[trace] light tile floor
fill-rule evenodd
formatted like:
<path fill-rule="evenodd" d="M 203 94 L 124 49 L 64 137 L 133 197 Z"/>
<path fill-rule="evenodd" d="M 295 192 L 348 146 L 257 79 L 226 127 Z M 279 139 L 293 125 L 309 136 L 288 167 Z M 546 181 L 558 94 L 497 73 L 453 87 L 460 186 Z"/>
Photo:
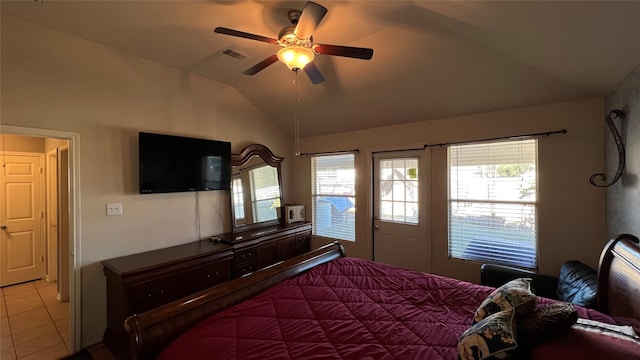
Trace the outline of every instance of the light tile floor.
<path fill-rule="evenodd" d="M 43 280 L 39 280 L 31 282 L 0 288 L 0 360 L 31 359 L 49 360 L 58 359 L 69 354 L 71 345 L 68 302 L 59 302 L 56 298 L 56 283 L 50 283 Z"/>

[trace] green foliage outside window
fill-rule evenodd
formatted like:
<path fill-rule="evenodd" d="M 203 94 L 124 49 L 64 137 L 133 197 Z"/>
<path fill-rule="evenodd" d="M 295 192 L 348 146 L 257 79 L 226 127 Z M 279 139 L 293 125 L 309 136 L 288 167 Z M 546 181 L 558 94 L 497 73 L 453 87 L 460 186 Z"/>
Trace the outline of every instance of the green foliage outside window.
<path fill-rule="evenodd" d="M 533 170 L 533 166 L 530 164 L 514 164 L 512 165 L 502 165 L 498 166 L 497 171 L 498 176 L 503 177 L 517 177 L 522 175 Z"/>

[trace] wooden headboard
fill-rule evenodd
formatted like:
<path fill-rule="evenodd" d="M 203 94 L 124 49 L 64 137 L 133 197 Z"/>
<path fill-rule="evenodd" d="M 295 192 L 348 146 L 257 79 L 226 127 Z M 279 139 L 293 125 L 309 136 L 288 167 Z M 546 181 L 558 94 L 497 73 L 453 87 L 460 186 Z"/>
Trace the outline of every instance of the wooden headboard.
<path fill-rule="evenodd" d="M 615 317 L 625 317 L 640 320 L 640 241 L 635 235 L 621 234 L 608 242 L 601 255 L 599 263 L 598 280 L 598 307 L 600 311 Z"/>

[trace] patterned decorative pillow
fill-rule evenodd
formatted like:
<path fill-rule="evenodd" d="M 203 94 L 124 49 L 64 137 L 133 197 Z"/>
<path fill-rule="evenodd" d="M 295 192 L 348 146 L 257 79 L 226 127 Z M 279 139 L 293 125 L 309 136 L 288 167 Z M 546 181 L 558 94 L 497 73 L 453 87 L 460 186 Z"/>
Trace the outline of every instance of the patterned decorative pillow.
<path fill-rule="evenodd" d="M 578 317 L 577 311 L 571 303 L 560 302 L 547 305 L 533 312 L 522 317 L 518 322 L 517 338 L 521 348 L 531 348 L 543 340 L 571 327 L 577 321 Z"/>
<path fill-rule="evenodd" d="M 515 310 L 510 308 L 491 315 L 473 325 L 462 334 L 457 345 L 458 357 L 459 360 L 480 360 L 494 357 L 498 359 L 508 358 L 517 347 L 515 325 Z"/>
<path fill-rule="evenodd" d="M 530 283 L 532 279 L 528 278 L 520 278 L 508 282 L 496 289 L 484 300 L 475 313 L 473 323 L 477 323 L 486 317 L 506 309 L 512 308 L 516 310 L 515 318 L 520 318 L 523 314 L 527 314 L 533 311 L 536 305 L 536 295 L 532 292 Z"/>

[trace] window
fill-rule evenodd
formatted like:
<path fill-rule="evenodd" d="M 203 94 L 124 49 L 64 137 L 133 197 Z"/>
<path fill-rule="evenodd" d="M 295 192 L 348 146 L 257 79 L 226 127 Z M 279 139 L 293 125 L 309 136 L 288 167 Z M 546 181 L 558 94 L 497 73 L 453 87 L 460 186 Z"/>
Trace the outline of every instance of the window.
<path fill-rule="evenodd" d="M 280 189 L 278 179 L 277 168 L 265 165 L 260 167 L 254 168 L 249 171 L 249 175 L 251 187 L 251 198 L 254 215 L 254 222 L 259 222 L 277 219 L 277 211 L 281 208 L 280 199 Z"/>
<path fill-rule="evenodd" d="M 343 155 L 319 156 L 311 158 L 312 184 L 312 202 L 313 234 L 338 239 L 355 241 L 355 181 L 354 154 Z"/>
<path fill-rule="evenodd" d="M 236 221 L 240 223 L 244 223 L 245 213 L 244 204 L 243 200 L 244 196 L 241 177 L 239 175 L 233 177 L 232 182 L 233 199 L 234 209 L 234 214 Z"/>
<path fill-rule="evenodd" d="M 380 220 L 405 224 L 418 224 L 419 220 L 419 201 L 418 158 L 395 158 L 391 159 L 381 159 L 379 162 L 380 190 L 379 188 L 380 200 Z"/>
<path fill-rule="evenodd" d="M 520 266 L 530 268 L 536 268 L 537 262 L 537 140 L 514 141 L 452 146 L 448 147 L 449 193 L 449 256 L 455 258 Z"/>

